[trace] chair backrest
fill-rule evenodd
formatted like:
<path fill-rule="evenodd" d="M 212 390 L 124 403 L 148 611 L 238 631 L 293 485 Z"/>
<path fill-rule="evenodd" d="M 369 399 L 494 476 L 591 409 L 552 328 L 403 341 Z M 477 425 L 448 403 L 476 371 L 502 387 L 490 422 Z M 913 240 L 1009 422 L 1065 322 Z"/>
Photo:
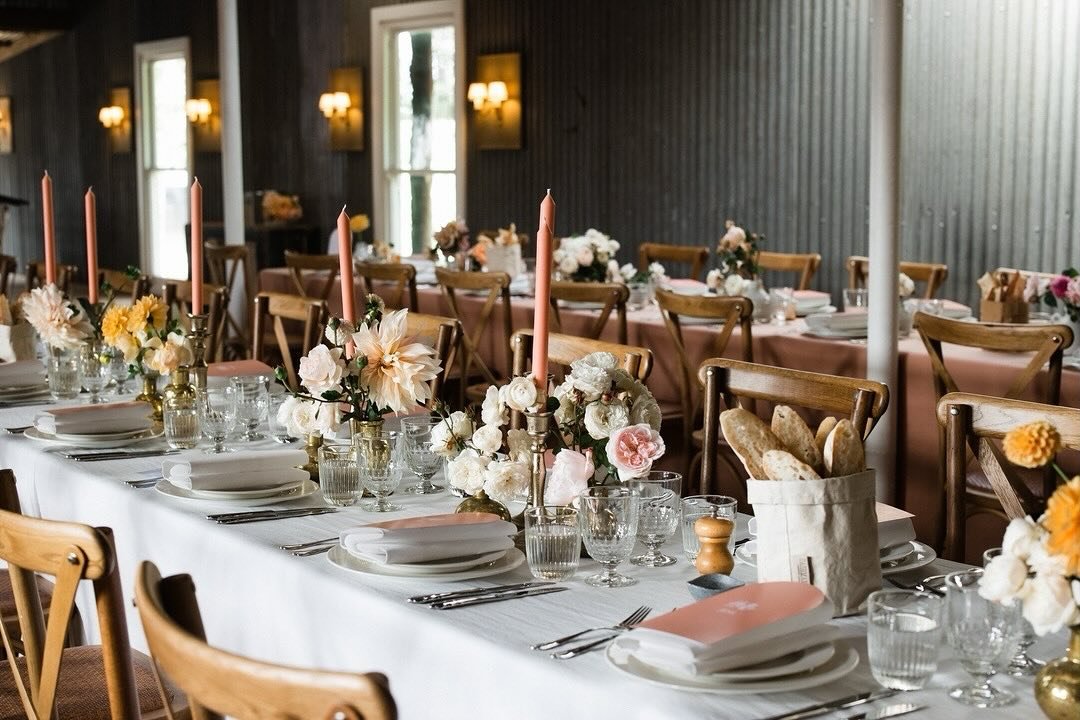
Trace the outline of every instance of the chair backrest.
<path fill-rule="evenodd" d="M 557 333 L 548 333 L 548 361 L 565 369 L 574 361 L 594 352 L 609 352 L 615 356 L 619 365 L 631 375 L 642 382 L 646 382 L 653 366 L 653 353 L 647 348 Z M 513 363 L 513 375 L 518 376 L 530 371 L 533 331 L 529 329 L 515 332 L 511 340 L 514 358 Z"/>
<path fill-rule="evenodd" d="M 677 375 L 683 419 L 687 428 L 692 428 L 701 405 L 696 360 L 691 358 L 684 341 L 682 318 L 702 318 L 715 320 L 720 327 L 712 331 L 709 355 L 719 356 L 724 354 L 734 329 L 739 327 L 741 339 L 741 358 L 750 363 L 753 359 L 752 338 L 753 302 L 747 298 L 739 296 L 688 296 L 657 288 L 655 295 L 675 350 L 678 361 Z"/>
<path fill-rule="evenodd" d="M 875 381 L 794 370 L 721 358 L 714 358 L 702 362 L 697 377 L 704 386 L 704 429 L 701 492 L 713 492 L 719 483 L 717 475 L 719 456 L 716 451 L 723 439 L 720 432 L 719 417 L 722 410 L 740 406 L 751 408 L 758 401 L 798 406 L 808 410 L 847 416 L 861 436 L 865 438 L 888 407 L 889 391 L 887 386 Z"/>
<path fill-rule="evenodd" d="M 1062 325 L 972 323 L 959 321 L 923 313 L 916 313 L 915 324 L 928 352 L 933 374 L 935 393 L 938 400 L 947 393 L 960 390 L 946 366 L 942 343 L 1009 352 L 1034 352 L 1027 365 L 1016 374 L 1012 383 L 1003 396 L 1008 399 L 1019 399 L 1037 379 L 1044 366 L 1048 366 L 1046 383 L 1038 401 L 1056 405 L 1060 397 L 1060 385 L 1064 351 L 1074 340 L 1071 328 Z"/>
<path fill-rule="evenodd" d="M 285 249 L 284 256 L 285 262 L 297 293 L 304 297 L 313 298 L 325 301 L 329 298 L 340 269 L 340 259 L 338 255 L 320 254 L 305 254 Z M 318 274 L 321 280 L 309 291 L 304 282 L 304 272 Z"/>
<path fill-rule="evenodd" d="M 384 288 L 382 296 L 388 308 L 393 309 L 407 308 L 414 313 L 419 310 L 416 280 L 416 267 L 406 263 L 385 263 L 359 262 L 355 265 L 357 273 L 361 277 L 364 295 L 381 293 L 376 292 L 376 283 L 385 285 L 394 283 L 393 289 Z"/>
<path fill-rule="evenodd" d="M 7 255 L 0 255 L 0 294 L 8 295 L 14 289 L 11 285 L 11 279 L 17 271 L 17 258 Z"/>
<path fill-rule="evenodd" d="M 299 385 L 285 321 L 292 321 L 304 323 L 299 355 L 304 355 L 321 340 L 328 318 L 326 301 L 294 295 L 271 292 L 260 292 L 253 302 L 252 359 L 266 362 L 264 339 L 268 322 L 273 331 L 279 353 L 291 388 L 297 390 Z"/>
<path fill-rule="evenodd" d="M 624 283 L 603 283 L 560 281 L 552 281 L 550 289 L 552 316 L 555 322 L 554 331 L 562 332 L 561 302 L 579 302 L 593 303 L 601 305 L 599 312 L 592 320 L 584 336 L 593 339 L 599 339 L 605 328 L 613 311 L 617 325 L 617 341 L 623 344 L 627 343 L 627 329 L 626 304 L 629 297 L 629 289 Z"/>
<path fill-rule="evenodd" d="M 474 365 L 486 383 L 498 384 L 500 380 L 479 354 L 478 347 L 490 325 L 495 340 L 494 347 L 505 348 L 503 373 L 512 367 L 512 353 L 510 345 L 510 337 L 512 333 L 512 320 L 509 288 L 510 276 L 503 272 L 478 272 L 454 271 L 443 268 L 436 268 L 436 277 L 453 315 L 462 325 L 462 342 L 464 359 L 461 375 L 463 383 L 470 378 Z M 479 313 L 469 315 L 471 331 L 467 328 L 464 314 L 459 305 L 457 291 L 486 293 L 486 299 Z M 503 324 L 501 330 L 493 328 L 492 317 L 501 300 Z"/>
<path fill-rule="evenodd" d="M 667 263 L 687 263 L 690 267 L 687 277 L 697 280 L 703 280 L 703 272 L 709 256 L 709 249 L 705 247 L 662 244 L 658 243 L 642 243 L 639 248 L 639 255 L 638 270 L 645 271 L 652 262 Z M 670 267 L 665 266 L 666 270 L 670 271 Z"/>
<path fill-rule="evenodd" d="M 242 278 L 244 287 L 245 307 L 250 307 L 258 288 L 255 269 L 253 250 L 251 244 L 237 245 L 226 245 L 208 242 L 205 245 L 204 256 L 211 282 L 227 288 L 230 297 L 235 297 L 237 277 Z M 241 346 L 246 346 L 248 342 L 246 325 L 231 312 L 226 305 L 224 335 L 238 339 Z"/>
<path fill-rule="evenodd" d="M 915 282 L 925 283 L 922 299 L 932 299 L 948 276 L 948 268 L 946 264 L 908 261 L 899 261 L 899 271 L 907 275 Z M 862 256 L 849 256 L 845 262 L 848 278 L 848 287 L 852 289 L 866 287 L 867 278 L 869 270 L 869 258 Z"/>
<path fill-rule="evenodd" d="M 462 335 L 460 323 L 454 318 L 410 312 L 407 316 L 406 335 L 433 347 L 441 367 L 439 374 L 431 381 L 431 398 L 428 407 L 434 411 L 437 401 L 442 400 L 442 388 L 456 358 Z"/>
<path fill-rule="evenodd" d="M 208 645 L 191 576 L 184 574 L 163 578 L 154 563 L 144 561 L 139 565 L 135 585 L 135 600 L 149 648 L 156 666 L 186 693 L 192 717 L 196 720 L 218 719 L 227 716 L 247 720 L 278 718 L 393 720 L 397 714 L 387 678 L 379 673 L 355 673 L 314 670 L 272 664 L 233 654 Z"/>
<path fill-rule="evenodd" d="M 204 346 L 205 358 L 206 362 L 220 361 L 222 357 L 226 327 L 225 317 L 229 301 L 228 288 L 204 282 L 203 290 L 207 317 L 207 336 Z M 192 294 L 190 281 L 167 280 L 163 283 L 162 298 L 172 317 L 176 318 L 185 331 L 190 331 L 190 320 L 188 316 L 191 311 Z"/>
<path fill-rule="evenodd" d="M 70 297 L 71 283 L 78 277 L 78 265 L 58 264 L 57 269 L 56 286 L 64 293 Z M 27 263 L 26 272 L 26 290 L 28 291 L 44 284 L 46 273 L 44 260 Z"/>
<path fill-rule="evenodd" d="M 140 275 L 134 279 L 128 276 L 126 272 L 122 270 L 99 268 L 97 280 L 99 287 L 107 283 L 113 288 L 115 293 L 120 293 L 129 290 L 130 299 L 132 303 L 150 292 L 150 278 L 145 275 Z"/>
<path fill-rule="evenodd" d="M 809 289 L 811 282 L 821 263 L 821 255 L 817 253 L 788 253 L 764 251 L 759 251 L 756 262 L 762 270 L 777 272 L 795 272 L 799 274 L 799 279 L 793 289 L 802 290 Z"/>
<path fill-rule="evenodd" d="M 1029 516 L 1037 518 L 1042 514 L 1049 492 L 1039 498 L 1017 474 L 1016 467 L 1003 458 L 1002 450 L 993 442 L 1003 438 L 1008 431 L 1020 425 L 1041 420 L 1051 423 L 1060 434 L 1063 448 L 1080 449 L 1080 409 L 958 392 L 952 392 L 941 398 L 937 406 L 937 419 L 944 432 L 943 452 L 946 470 L 946 533 L 944 553 L 949 558 L 963 553 L 963 526 L 966 516 L 965 500 L 967 483 L 969 450 L 978 461 L 995 495 L 1009 518 Z"/>
<path fill-rule="evenodd" d="M 93 584 L 101 641 L 101 651 L 111 716 L 115 720 L 127 720 L 140 717 L 120 584 L 111 529 L 28 517 L 21 514 L 14 475 L 11 470 L 0 470 L 0 558 L 7 563 L 14 599 L 18 614 L 26 669 L 25 675 L 17 668 L 15 651 L 5 627 L 1 625 L 7 659 L 27 716 L 35 720 L 45 720 L 54 716 L 63 649 L 80 581 L 87 580 Z M 38 574 L 53 577 L 55 582 L 47 621 L 37 591 L 36 578 Z"/>

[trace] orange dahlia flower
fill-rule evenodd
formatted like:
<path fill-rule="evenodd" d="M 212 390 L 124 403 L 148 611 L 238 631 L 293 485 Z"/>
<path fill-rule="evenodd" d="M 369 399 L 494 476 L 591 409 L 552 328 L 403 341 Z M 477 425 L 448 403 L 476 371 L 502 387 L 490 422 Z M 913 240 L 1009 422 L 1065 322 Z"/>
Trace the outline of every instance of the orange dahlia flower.
<path fill-rule="evenodd" d="M 1017 465 L 1029 468 L 1036 468 L 1044 466 L 1054 458 L 1060 446 L 1060 436 L 1054 427 L 1046 421 L 1037 421 L 1016 427 L 1008 432 L 1004 438 L 1003 449 L 1008 460 Z"/>
<path fill-rule="evenodd" d="M 1046 512 L 1042 519 L 1042 523 L 1049 533 L 1047 549 L 1051 554 L 1063 557 L 1067 566 L 1066 573 L 1073 575 L 1080 575 L 1080 476 L 1076 476 L 1070 481 L 1058 487 L 1047 503 Z"/>

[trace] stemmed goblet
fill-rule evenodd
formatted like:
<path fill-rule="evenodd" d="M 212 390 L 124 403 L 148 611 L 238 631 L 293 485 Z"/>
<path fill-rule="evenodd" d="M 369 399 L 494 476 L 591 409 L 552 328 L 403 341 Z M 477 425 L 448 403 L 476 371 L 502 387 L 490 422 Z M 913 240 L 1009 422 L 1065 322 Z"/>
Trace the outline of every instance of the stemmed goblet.
<path fill-rule="evenodd" d="M 1027 650 L 1034 643 L 1035 634 L 1031 625 L 1022 615 L 1022 601 L 1017 599 L 1013 601 L 1020 606 L 1020 637 L 1017 651 L 1006 669 L 1007 674 L 1017 677 L 1033 676 L 1046 664 L 1029 656 Z M 990 548 L 983 553 L 983 564 L 984 568 L 989 564 L 991 560 L 1001 554 L 1002 548 Z"/>
<path fill-rule="evenodd" d="M 631 564 L 651 567 L 662 567 L 677 563 L 676 558 L 663 554 L 659 549 L 674 533 L 678 526 L 680 515 L 680 501 L 682 477 L 680 473 L 665 471 L 650 471 L 645 477 L 629 481 L 626 485 L 640 495 L 639 518 L 637 529 L 637 538 L 645 544 L 647 551 L 630 559 Z"/>
<path fill-rule="evenodd" d="M 948 692 L 949 696 L 965 704 L 983 708 L 998 707 L 1016 702 L 1015 694 L 989 684 L 992 676 L 1008 665 L 1010 658 L 1015 654 L 1019 638 L 1019 605 L 1006 606 L 984 598 L 978 592 L 983 569 L 974 569 L 948 574 L 945 579 L 946 599 L 949 620 L 948 637 L 957 658 L 964 670 L 974 677 L 976 682 L 955 687 Z"/>
<path fill-rule="evenodd" d="M 267 387 L 269 378 L 261 376 L 233 377 L 230 382 L 236 393 L 235 397 L 237 416 L 237 420 L 243 431 L 240 439 L 248 442 L 262 439 L 264 436 L 257 431 L 267 413 L 269 402 L 269 395 Z"/>
<path fill-rule="evenodd" d="M 407 468 L 420 479 L 418 483 L 405 487 L 404 492 L 412 494 L 428 494 L 443 491 L 443 486 L 435 485 L 429 481 L 439 470 L 442 464 L 442 457 L 433 450 L 431 443 L 432 430 L 443 420 L 438 417 L 422 416 L 402 417 L 401 422 L 401 442 L 404 461 Z"/>
<path fill-rule="evenodd" d="M 632 551 L 636 537 L 639 518 L 639 496 L 634 490 L 623 486 L 598 486 L 586 489 L 579 497 L 579 517 L 582 539 L 591 557 L 603 566 L 602 572 L 586 578 L 587 584 L 599 587 L 622 587 L 635 584 L 638 580 L 616 573 L 616 567 L 628 559 Z"/>
<path fill-rule="evenodd" d="M 80 364 L 80 371 L 81 383 L 90 395 L 89 404 L 96 404 L 104 402 L 101 393 L 109 380 L 110 374 L 108 359 L 103 353 L 103 348 L 99 343 L 90 342 L 81 347 Z"/>
<path fill-rule="evenodd" d="M 197 399 L 197 409 L 201 430 L 213 441 L 213 447 L 204 451 L 209 454 L 216 454 L 228 452 L 225 446 L 225 441 L 237 421 L 236 391 L 231 385 L 223 387 L 207 388 L 199 392 Z"/>

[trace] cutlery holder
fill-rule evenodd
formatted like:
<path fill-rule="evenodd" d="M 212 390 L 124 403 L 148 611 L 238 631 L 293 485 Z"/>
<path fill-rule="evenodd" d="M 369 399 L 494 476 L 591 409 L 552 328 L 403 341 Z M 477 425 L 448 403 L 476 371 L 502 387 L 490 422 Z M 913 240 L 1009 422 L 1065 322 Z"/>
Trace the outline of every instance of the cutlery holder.
<path fill-rule="evenodd" d="M 877 520 L 875 510 L 875 474 L 872 469 L 849 476 L 803 481 L 747 480 L 747 496 L 757 519 L 757 565 L 759 581 L 792 581 L 809 583 L 820 589 L 833 602 L 837 616 L 854 613 L 870 593 L 881 587 Z"/>
<path fill-rule="evenodd" d="M 982 299 L 980 303 L 980 322 L 986 322 L 1024 324 L 1029 322 L 1029 304 L 1021 300 L 998 301 Z"/>

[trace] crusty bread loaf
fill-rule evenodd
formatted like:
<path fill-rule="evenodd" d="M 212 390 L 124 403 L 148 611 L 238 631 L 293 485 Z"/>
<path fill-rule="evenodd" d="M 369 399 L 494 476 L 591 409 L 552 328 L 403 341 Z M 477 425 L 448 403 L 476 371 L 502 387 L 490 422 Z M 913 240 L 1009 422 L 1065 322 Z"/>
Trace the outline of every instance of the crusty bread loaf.
<path fill-rule="evenodd" d="M 720 423 L 725 439 L 744 465 L 751 479 L 764 479 L 768 477 L 761 463 L 763 454 L 770 450 L 783 450 L 784 446 L 765 423 L 753 413 L 741 408 L 733 408 L 720 413 Z"/>
<path fill-rule="evenodd" d="M 771 430 L 793 456 L 816 471 L 823 469 L 822 454 L 815 441 L 815 436 L 806 423 L 798 413 L 790 407 L 785 405 L 779 405 L 774 408 L 771 426 Z"/>
<path fill-rule="evenodd" d="M 837 424 L 837 417 L 828 416 L 823 419 L 819 425 L 815 435 L 815 443 L 822 455 L 824 454 L 825 443 L 829 434 Z"/>
<path fill-rule="evenodd" d="M 762 460 L 762 465 L 768 479 L 785 481 L 796 480 L 814 480 L 821 479 L 819 474 L 812 467 L 798 459 L 794 454 L 781 450 L 769 450 L 764 453 Z"/>
<path fill-rule="evenodd" d="M 857 434 L 851 421 L 847 419 L 841 419 L 827 437 L 824 452 L 825 465 L 829 475 L 833 477 L 847 476 L 865 470 L 865 452 L 861 438 Z"/>

